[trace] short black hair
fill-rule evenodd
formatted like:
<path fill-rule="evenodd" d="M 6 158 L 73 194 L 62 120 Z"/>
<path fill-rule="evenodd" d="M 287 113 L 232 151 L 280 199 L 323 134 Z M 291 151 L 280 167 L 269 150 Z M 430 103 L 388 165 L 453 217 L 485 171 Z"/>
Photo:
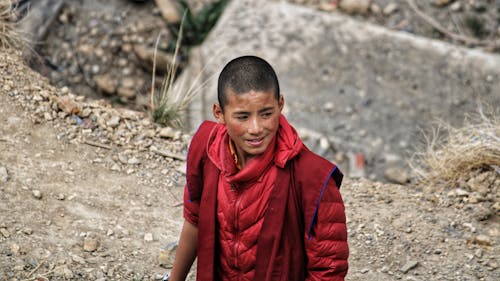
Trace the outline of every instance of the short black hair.
<path fill-rule="evenodd" d="M 242 56 L 232 60 L 224 67 L 219 76 L 218 83 L 218 101 L 222 111 L 227 103 L 227 90 L 230 90 L 236 94 L 240 94 L 247 93 L 251 91 L 273 91 L 277 100 L 279 100 L 280 94 L 278 79 L 274 70 L 270 64 L 262 58 L 254 56 Z"/>

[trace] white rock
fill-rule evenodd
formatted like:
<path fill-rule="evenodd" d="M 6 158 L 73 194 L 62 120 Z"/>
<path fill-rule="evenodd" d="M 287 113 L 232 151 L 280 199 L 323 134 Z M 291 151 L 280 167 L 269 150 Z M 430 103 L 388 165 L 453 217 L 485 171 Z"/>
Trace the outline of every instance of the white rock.
<path fill-rule="evenodd" d="M 40 190 L 34 190 L 33 189 L 32 194 L 34 197 L 35 198 L 40 200 L 40 198 L 41 200 L 43 196 Z"/>
<path fill-rule="evenodd" d="M 368 12 L 371 2 L 371 0 L 342 0 L 341 2 L 340 0 L 339 8 L 347 13 L 352 14 L 365 14 Z"/>
<path fill-rule="evenodd" d="M 112 128 L 116 128 L 119 124 L 121 119 L 118 115 L 116 115 L 112 116 L 108 121 L 107 119 L 106 125 Z"/>
<path fill-rule="evenodd" d="M 173 0 L 155 0 L 156 5 L 159 9 L 162 16 L 167 22 L 168 23 L 176 23 L 180 22 L 180 15 L 178 10 Z"/>
<path fill-rule="evenodd" d="M 399 7 L 398 6 L 397 4 L 393 2 L 394 3 L 389 3 L 388 5 L 384 7 L 383 12 L 384 15 L 390 15 L 397 11 Z"/>
<path fill-rule="evenodd" d="M 388 181 L 399 184 L 405 184 L 409 181 L 409 177 L 407 172 L 404 170 L 399 168 L 393 167 L 394 168 L 389 168 L 384 171 L 384 175 Z"/>
<path fill-rule="evenodd" d="M 4 182 L 4 183 L 6 182 L 10 179 L 7 168 L 3 166 L 0 166 L 0 182 Z"/>
<path fill-rule="evenodd" d="M 176 135 L 175 133 L 177 133 L 170 127 L 164 127 L 166 128 L 162 128 L 159 133 L 159 136 L 165 138 L 169 138 L 173 139 Z"/>
<path fill-rule="evenodd" d="M 146 233 L 144 236 L 144 240 L 147 242 L 149 242 L 153 241 L 153 234 L 151 233 Z"/>

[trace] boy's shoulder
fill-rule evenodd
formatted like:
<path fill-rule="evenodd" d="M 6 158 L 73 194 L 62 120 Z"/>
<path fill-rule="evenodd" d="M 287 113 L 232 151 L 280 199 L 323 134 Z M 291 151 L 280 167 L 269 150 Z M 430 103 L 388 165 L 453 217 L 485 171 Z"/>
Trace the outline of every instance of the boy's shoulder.
<path fill-rule="evenodd" d="M 311 151 L 307 147 L 303 146 L 298 155 L 294 159 L 293 166 L 295 175 L 299 181 L 324 180 L 332 177 L 336 183 L 339 188 L 343 177 L 342 173 L 335 164 L 321 156 Z"/>

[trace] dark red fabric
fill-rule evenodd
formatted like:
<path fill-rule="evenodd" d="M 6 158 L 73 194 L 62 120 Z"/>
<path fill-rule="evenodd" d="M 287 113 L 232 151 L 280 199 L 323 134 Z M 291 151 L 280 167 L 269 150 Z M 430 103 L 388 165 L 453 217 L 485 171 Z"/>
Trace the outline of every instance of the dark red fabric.
<path fill-rule="evenodd" d="M 296 143 L 292 140 L 285 143 L 299 144 L 300 149 L 297 155 L 285 156 L 290 150 L 285 149 L 283 154 L 276 153 L 275 163 L 278 168 L 275 187 L 270 196 L 267 210 L 258 239 L 254 280 L 342 280 L 347 272 L 347 263 L 348 251 L 344 209 L 339 191 L 342 175 L 334 165 L 303 147 L 297 137 Z M 198 226 L 199 231 L 197 280 L 215 280 L 214 261 L 219 252 L 217 248 L 216 226 L 217 182 L 221 171 L 208 157 L 209 144 L 214 136 L 211 132 L 219 126 L 212 122 L 205 122 L 194 136 L 189 149 L 184 215 L 187 220 Z M 283 117 L 279 130 L 287 130 L 296 134 Z M 289 134 L 278 134 L 277 143 L 282 137 L 287 138 Z"/>

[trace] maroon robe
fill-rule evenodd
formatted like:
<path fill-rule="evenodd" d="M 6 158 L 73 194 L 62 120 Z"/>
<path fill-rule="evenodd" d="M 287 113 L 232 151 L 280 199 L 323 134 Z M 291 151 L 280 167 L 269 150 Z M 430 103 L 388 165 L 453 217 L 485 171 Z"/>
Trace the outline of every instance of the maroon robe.
<path fill-rule="evenodd" d="M 347 261 L 348 256 L 347 235 L 343 205 L 339 190 L 343 175 L 335 165 L 308 150 L 305 146 L 302 146 L 297 156 L 278 169 L 277 180 L 274 191 L 271 195 L 258 241 L 255 271 L 255 280 L 273 281 L 278 280 L 288 281 L 319 280 L 343 280 L 348 268 Z M 215 122 L 206 121 L 201 125 L 190 144 L 187 163 L 187 182 L 185 190 L 184 218 L 198 227 L 198 248 L 197 281 L 214 281 L 217 252 L 216 219 L 217 185 L 220 171 L 208 158 L 207 147 L 212 131 L 217 126 Z M 334 236 L 333 241 L 327 241 L 327 248 L 333 249 L 326 261 L 321 250 L 325 248 L 324 244 L 318 246 L 318 240 L 315 236 L 317 231 L 321 237 Z M 320 219 L 329 223 L 328 234 L 317 223 L 319 206 L 327 214 Z M 329 194 L 329 204 L 322 204 L 325 191 Z M 283 116 L 279 124 L 286 121 Z"/>

